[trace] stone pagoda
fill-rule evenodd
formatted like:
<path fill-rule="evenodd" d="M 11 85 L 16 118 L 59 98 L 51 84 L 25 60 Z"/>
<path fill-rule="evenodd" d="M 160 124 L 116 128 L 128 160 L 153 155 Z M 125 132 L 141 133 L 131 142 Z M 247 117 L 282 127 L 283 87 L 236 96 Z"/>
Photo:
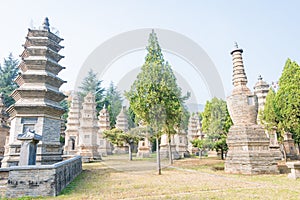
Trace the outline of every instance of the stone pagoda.
<path fill-rule="evenodd" d="M 168 141 L 169 139 L 167 134 L 163 134 L 161 137 L 160 150 L 160 154 L 161 158 L 169 158 L 169 143 Z M 171 135 L 171 139 L 170 143 L 171 149 L 171 154 L 173 159 L 179 159 L 180 157 L 180 156 L 176 149 L 176 143 L 175 145 L 174 135 Z"/>
<path fill-rule="evenodd" d="M 98 150 L 101 155 L 101 156 L 105 156 L 113 154 L 112 153 L 112 145 L 108 140 L 104 139 L 102 133 L 106 130 L 110 130 L 110 118 L 108 110 L 104 106 L 102 110 L 100 110 L 98 117 L 98 123 L 99 127 L 98 136 L 98 146 L 99 144 Z"/>
<path fill-rule="evenodd" d="M 97 113 L 96 108 L 95 97 L 92 93 L 88 93 L 84 99 L 82 106 L 80 121 L 79 136 L 79 153 L 82 157 L 82 161 L 84 162 L 88 162 L 94 160 L 99 160 L 102 158 L 101 157 L 98 151 L 97 137 L 98 135 L 98 128 Z"/>
<path fill-rule="evenodd" d="M 126 110 L 126 106 L 123 106 L 120 112 L 117 117 L 116 122 L 116 128 L 123 130 L 125 132 L 129 131 L 128 130 L 128 122 Z"/>
<path fill-rule="evenodd" d="M 262 75 L 259 75 L 258 80 L 254 87 L 254 93 L 257 97 L 258 101 L 258 113 L 264 110 L 264 106 L 266 102 L 266 97 L 269 91 L 269 84 L 266 83 L 261 76 Z M 259 115 L 257 118 L 257 121 L 260 125 Z"/>
<path fill-rule="evenodd" d="M 77 155 L 78 151 L 79 143 L 79 138 L 80 118 L 80 112 L 81 108 L 79 99 L 77 95 L 75 94 L 74 94 L 69 110 L 66 128 L 65 134 L 65 138 L 64 155 Z"/>
<path fill-rule="evenodd" d="M 231 53 L 233 60 L 233 83 L 234 87 L 231 96 L 227 97 L 227 104 L 229 113 L 233 122 L 233 124 L 230 129 L 227 138 L 227 144 L 229 149 L 227 155 L 225 163 L 225 172 L 230 173 L 255 174 L 278 173 L 278 168 L 275 160 L 275 156 L 269 148 L 269 141 L 262 127 L 256 123 L 258 108 L 257 96 L 252 94 L 250 90 L 246 85 L 247 83 L 247 79 L 244 68 L 242 57 L 243 50 L 239 48 L 236 43 L 235 49 Z"/>
<path fill-rule="evenodd" d="M 18 165 L 20 152 L 21 142 L 17 140 L 17 135 L 27 132 L 29 130 L 34 130 L 37 134 L 42 136 L 42 140 L 38 145 L 37 150 L 36 165 L 52 164 L 62 160 L 61 156 L 62 152 L 60 141 L 61 116 L 65 110 L 60 106 L 59 102 L 65 98 L 65 95 L 59 91 L 60 86 L 66 82 L 57 77 L 58 73 L 65 68 L 57 63 L 64 57 L 58 53 L 63 47 L 59 44 L 63 39 L 51 32 L 48 19 L 46 17 L 41 29 L 29 29 L 24 46 L 24 50 L 21 56 L 22 60 L 19 66 L 20 72 L 15 81 L 20 87 L 13 91 L 11 95 L 14 99 L 16 103 L 7 109 L 10 116 L 11 125 L 10 134 L 8 145 L 8 150 L 4 156 L 2 167 L 6 167 Z"/>
<path fill-rule="evenodd" d="M 188 146 L 187 133 L 183 130 L 179 130 L 178 129 L 177 134 L 174 135 L 174 138 L 175 148 L 181 158 L 183 158 L 187 156 L 189 156 Z"/>
<path fill-rule="evenodd" d="M 116 128 L 123 130 L 125 132 L 129 131 L 128 126 L 129 128 L 127 114 L 126 110 L 126 106 L 123 106 L 120 112 L 117 117 L 116 122 Z M 115 144 L 114 148 L 113 153 L 120 154 L 125 154 L 129 152 L 129 147 L 125 144 L 122 146 L 116 146 Z"/>
<path fill-rule="evenodd" d="M 196 154 L 194 153 L 199 152 L 199 149 L 197 147 L 193 147 L 191 141 L 195 139 L 203 139 L 204 137 L 204 136 L 201 132 L 201 123 L 198 115 L 196 114 L 192 114 L 189 119 L 188 128 L 187 141 L 188 139 L 188 151 L 192 154 Z"/>
<path fill-rule="evenodd" d="M 4 104 L 4 98 L 3 94 L 0 94 L 0 160 L 2 160 L 4 155 L 5 150 L 5 146 L 6 140 L 8 143 L 9 135 L 9 127 L 7 122 L 9 117 L 5 110 L 6 110 L 6 108 Z"/>

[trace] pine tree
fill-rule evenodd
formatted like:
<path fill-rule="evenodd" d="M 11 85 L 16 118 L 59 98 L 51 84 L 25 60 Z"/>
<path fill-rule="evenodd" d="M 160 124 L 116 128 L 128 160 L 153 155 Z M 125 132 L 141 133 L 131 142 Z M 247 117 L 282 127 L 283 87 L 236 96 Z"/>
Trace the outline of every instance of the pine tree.
<path fill-rule="evenodd" d="M 160 162 L 159 141 L 160 137 L 163 132 L 170 134 L 175 133 L 174 127 L 175 125 L 179 127 L 182 119 L 184 100 L 188 97 L 182 97 L 180 88 L 176 85 L 176 79 L 170 65 L 165 62 L 156 35 L 153 30 L 149 37 L 147 49 L 148 52 L 145 58 L 145 62 L 142 67 L 141 70 L 133 84 L 129 92 L 126 92 L 125 97 L 129 100 L 131 108 L 135 114 L 137 119 L 141 120 L 152 128 L 153 128 L 156 139 L 157 149 L 158 174 L 161 174 Z"/>
<path fill-rule="evenodd" d="M 119 91 L 118 92 L 116 85 L 115 87 L 112 81 L 106 91 L 105 100 L 105 104 L 108 110 L 110 117 L 110 125 L 113 129 L 115 126 L 116 122 L 116 118 L 119 113 L 120 113 L 122 106 L 122 104 L 123 100 Z"/>
<path fill-rule="evenodd" d="M 79 95 L 82 99 L 90 92 L 91 92 L 95 95 L 95 99 L 97 106 L 97 111 L 101 111 L 99 110 L 103 107 L 104 101 L 104 88 L 101 87 L 102 80 L 98 80 L 97 77 L 97 73 L 96 73 L 91 69 L 90 69 L 87 76 L 84 78 L 82 82 L 80 88 L 79 86 L 80 92 L 79 90 Z"/>
<path fill-rule="evenodd" d="M 282 133 L 287 132 L 291 132 L 293 135 L 293 137 L 298 144 L 300 143 L 300 125 L 299 127 L 300 121 L 300 83 L 299 85 L 300 77 L 300 66 L 294 61 L 288 59 L 285 64 L 282 74 L 279 80 L 279 88 L 275 98 L 276 109 L 275 111 L 277 115 L 278 119 L 278 129 Z"/>
<path fill-rule="evenodd" d="M 0 93 L 3 93 L 4 97 L 4 103 L 6 107 L 8 107 L 14 103 L 14 102 L 13 98 L 9 96 L 17 87 L 17 85 L 14 81 L 18 74 L 18 65 L 19 61 L 13 57 L 12 53 L 9 54 L 9 55 L 4 61 L 3 67 L 0 66 Z"/>

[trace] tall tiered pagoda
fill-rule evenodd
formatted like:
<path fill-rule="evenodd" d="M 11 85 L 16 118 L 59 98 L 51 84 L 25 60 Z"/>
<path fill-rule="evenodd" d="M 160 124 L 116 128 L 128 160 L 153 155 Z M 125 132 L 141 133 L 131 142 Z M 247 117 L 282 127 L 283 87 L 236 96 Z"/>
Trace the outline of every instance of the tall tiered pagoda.
<path fill-rule="evenodd" d="M 98 124 L 96 109 L 95 97 L 92 93 L 88 93 L 85 97 L 82 106 L 80 122 L 79 135 L 79 153 L 82 157 L 82 161 L 84 162 L 88 162 L 94 160 L 99 160 L 102 158 L 101 157 L 98 151 L 98 146 L 97 142 L 98 130 L 99 129 Z"/>
<path fill-rule="evenodd" d="M 199 151 L 200 150 L 196 147 L 193 147 L 191 141 L 195 139 L 203 139 L 204 137 L 204 136 L 201 132 L 201 123 L 198 115 L 196 114 L 192 114 L 189 119 L 188 128 L 187 141 L 188 139 L 188 149 L 189 153 L 193 154 Z"/>
<path fill-rule="evenodd" d="M 78 152 L 79 137 L 80 119 L 80 112 L 81 108 L 78 96 L 75 94 L 74 94 L 69 110 L 66 128 L 65 134 L 65 138 L 64 155 L 76 155 Z"/>
<path fill-rule="evenodd" d="M 269 149 L 269 140 L 266 135 L 264 130 L 261 125 L 257 124 L 258 103 L 257 96 L 253 94 L 247 86 L 247 78 L 244 67 L 242 56 L 243 50 L 239 48 L 236 43 L 234 50 L 231 52 L 233 64 L 233 85 L 234 87 L 231 95 L 227 99 L 227 104 L 229 113 L 234 124 L 230 128 L 227 137 L 228 152 L 225 163 L 225 172 L 230 173 L 255 174 L 278 173 L 276 158 L 276 154 Z"/>
<path fill-rule="evenodd" d="M 62 160 L 61 156 L 62 152 L 60 141 L 61 116 L 65 110 L 60 106 L 59 102 L 65 98 L 65 95 L 59 91 L 60 86 L 66 82 L 56 76 L 64 67 L 57 63 L 63 58 L 58 52 L 64 47 L 59 44 L 63 39 L 51 32 L 48 18 L 46 18 L 41 29 L 29 29 L 24 46 L 24 50 L 21 56 L 22 60 L 19 66 L 20 72 L 15 81 L 20 86 L 10 95 L 15 99 L 16 103 L 7 109 L 10 116 L 11 125 L 8 150 L 4 156 L 2 167 L 6 167 L 18 165 L 20 152 L 20 146 L 21 142 L 17 140 L 17 135 L 25 132 L 29 129 L 33 130 L 38 134 L 42 136 L 42 140 L 38 145 L 36 161 L 37 165 L 52 164 Z"/>
<path fill-rule="evenodd" d="M 98 150 L 101 155 L 101 156 L 105 156 L 113 154 L 112 153 L 112 145 L 107 139 L 103 138 L 103 131 L 108 130 L 110 130 L 110 118 L 108 110 L 107 110 L 104 105 L 103 109 L 100 110 L 98 118 L 99 119 L 98 123 L 99 127 L 98 136 Z"/>

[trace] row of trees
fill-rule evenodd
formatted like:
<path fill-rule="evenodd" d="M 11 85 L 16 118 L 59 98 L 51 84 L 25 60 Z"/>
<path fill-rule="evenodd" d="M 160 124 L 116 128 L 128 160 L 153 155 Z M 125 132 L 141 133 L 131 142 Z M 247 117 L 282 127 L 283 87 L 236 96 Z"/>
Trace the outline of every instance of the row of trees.
<path fill-rule="evenodd" d="M 300 83 L 299 85 L 300 77 L 300 66 L 294 61 L 288 59 L 285 64 L 282 74 L 279 80 L 279 88 L 277 92 L 276 92 L 271 88 L 268 93 L 266 98 L 266 102 L 264 110 L 259 114 L 260 120 L 266 129 L 270 131 L 276 129 L 280 139 L 282 139 L 285 132 L 289 132 L 293 134 L 293 138 L 299 147 L 300 139 Z"/>

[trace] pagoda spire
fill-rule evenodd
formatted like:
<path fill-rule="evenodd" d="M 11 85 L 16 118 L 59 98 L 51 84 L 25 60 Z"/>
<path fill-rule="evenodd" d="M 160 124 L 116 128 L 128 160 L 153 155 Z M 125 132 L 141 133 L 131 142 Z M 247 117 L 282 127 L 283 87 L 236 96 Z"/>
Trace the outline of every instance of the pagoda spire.
<path fill-rule="evenodd" d="M 43 25 L 43 29 L 49 31 L 50 31 L 50 26 L 48 17 L 47 16 L 44 20 Z"/>
<path fill-rule="evenodd" d="M 235 42 L 234 46 L 234 50 L 231 52 L 233 64 L 233 77 L 232 82 L 234 87 L 233 92 L 234 93 L 238 93 L 242 91 L 244 91 L 248 93 L 250 93 L 250 91 L 248 87 L 246 86 L 248 81 L 247 82 L 247 78 L 244 67 L 242 55 L 243 51 L 243 49 L 239 48 L 237 42 Z"/>
<path fill-rule="evenodd" d="M 234 86 L 245 85 L 247 84 L 247 77 L 244 68 L 243 59 L 242 57 L 243 49 L 239 48 L 237 42 L 235 42 L 234 49 L 231 53 L 232 57 L 233 65 L 233 84 Z"/>

